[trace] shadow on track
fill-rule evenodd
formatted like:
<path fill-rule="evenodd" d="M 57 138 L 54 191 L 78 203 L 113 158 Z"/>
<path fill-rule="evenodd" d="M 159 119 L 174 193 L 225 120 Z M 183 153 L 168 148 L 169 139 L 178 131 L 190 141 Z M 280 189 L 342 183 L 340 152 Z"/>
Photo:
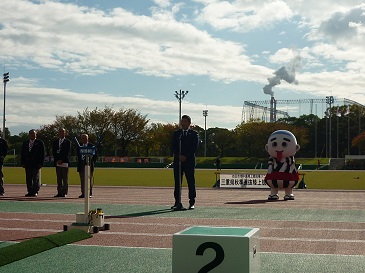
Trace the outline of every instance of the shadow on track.
<path fill-rule="evenodd" d="M 112 216 L 114 215 L 105 216 L 105 219 L 120 218 L 130 218 L 137 217 L 150 216 L 162 214 L 174 212 L 177 212 L 167 208 L 165 209 L 156 210 L 141 212 L 134 213 L 122 215 L 118 215 Z"/>
<path fill-rule="evenodd" d="M 284 202 L 282 201 L 286 202 L 286 200 L 264 200 L 260 199 L 262 200 L 251 200 L 245 201 L 229 202 L 224 203 L 227 204 L 248 204 L 246 205 L 255 204 L 272 203 L 275 202 Z"/>
<path fill-rule="evenodd" d="M 12 201 L 26 201 L 30 202 L 43 201 L 60 201 L 73 199 L 76 200 L 80 199 L 77 197 L 73 198 L 73 197 L 62 198 L 48 197 L 20 197 L 22 196 L 16 197 L 9 197 L 3 196 L 0 198 L 0 202 L 1 200 Z"/>

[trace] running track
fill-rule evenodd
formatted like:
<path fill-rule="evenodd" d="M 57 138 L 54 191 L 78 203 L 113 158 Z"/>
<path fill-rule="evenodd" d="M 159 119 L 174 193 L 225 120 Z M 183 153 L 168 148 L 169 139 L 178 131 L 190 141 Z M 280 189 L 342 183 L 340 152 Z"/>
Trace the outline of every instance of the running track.
<path fill-rule="evenodd" d="M 173 202 L 171 188 L 111 187 L 96 187 L 91 202 L 91 209 L 96 205 L 102 207 L 106 215 L 106 222 L 111 224 L 111 230 L 94 234 L 93 238 L 78 243 L 87 245 L 162 248 L 172 248 L 172 234 L 194 225 L 260 227 L 261 252 L 351 255 L 365 255 L 365 191 L 323 191 L 299 190 L 295 191 L 296 201 L 286 201 L 266 202 L 268 191 L 258 190 L 229 190 L 199 189 L 195 211 L 170 212 L 169 207 Z M 6 195 L 0 198 L 0 235 L 0 241 L 20 241 L 61 231 L 64 224 L 70 224 L 75 221 L 75 213 L 82 211 L 83 200 L 78 198 L 80 188 L 71 186 L 68 198 L 53 199 L 57 187 L 51 186 L 42 187 L 39 196 L 35 198 L 24 197 L 25 185 L 6 185 Z M 187 190 L 183 188 L 183 199 L 186 203 Z M 65 213 L 60 212 L 64 206 Z M 73 214 L 71 207 L 75 207 Z"/>

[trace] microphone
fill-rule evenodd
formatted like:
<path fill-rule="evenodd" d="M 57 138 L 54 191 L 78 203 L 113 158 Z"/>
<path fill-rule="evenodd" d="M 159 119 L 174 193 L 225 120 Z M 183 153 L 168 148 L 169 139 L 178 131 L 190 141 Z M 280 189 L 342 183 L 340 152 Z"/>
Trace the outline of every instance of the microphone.
<path fill-rule="evenodd" d="M 79 142 L 76 136 L 75 135 L 74 139 L 76 142 L 79 148 L 80 147 L 81 147 Z"/>

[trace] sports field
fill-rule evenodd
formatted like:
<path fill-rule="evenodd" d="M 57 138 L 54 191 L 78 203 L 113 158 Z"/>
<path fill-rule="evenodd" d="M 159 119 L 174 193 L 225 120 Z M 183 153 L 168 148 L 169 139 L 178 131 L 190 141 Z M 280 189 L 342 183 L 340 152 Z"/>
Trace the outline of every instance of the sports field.
<path fill-rule="evenodd" d="M 94 175 L 95 181 L 95 185 L 104 186 L 144 186 L 169 187 L 173 185 L 173 176 L 172 169 L 139 169 L 133 168 L 129 169 L 125 168 L 97 168 Z M 332 189 L 355 190 L 365 190 L 365 171 L 331 171 L 322 170 L 318 171 L 299 171 L 305 175 L 305 182 L 309 189 Z M 216 171 L 209 169 L 196 169 L 196 179 L 197 187 L 206 188 L 211 188 L 216 180 Z M 25 185 L 25 174 L 24 169 L 17 167 L 4 167 L 5 182 L 9 184 L 21 184 Z M 52 185 L 56 185 L 56 177 L 54 168 L 42 168 L 41 177 L 42 184 Z M 70 168 L 69 177 L 69 183 L 72 185 L 79 185 L 79 178 L 75 168 Z M 229 173 L 234 172 L 265 173 L 267 170 L 222 170 L 221 173 Z"/>
<path fill-rule="evenodd" d="M 315 273 L 342 272 L 365 272 L 365 191 L 323 190 L 295 190 L 296 200 L 271 202 L 266 201 L 268 190 L 231 190 L 199 188 L 196 209 L 191 211 L 172 212 L 169 208 L 173 202 L 171 187 L 97 186 L 94 191 L 91 208 L 101 207 L 106 214 L 106 222 L 110 223 L 112 229 L 92 235 L 94 237 L 72 244 L 55 248 L 10 264 L 0 267 L 0 272 L 155 272 L 171 272 L 172 256 L 172 235 L 188 227 L 199 225 L 210 226 L 251 227 L 260 228 L 260 240 L 261 272 L 311 272 Z M 0 198 L 0 247 L 32 238 L 61 232 L 64 224 L 70 224 L 75 221 L 75 213 L 83 211 L 83 200 L 79 199 L 79 186 L 71 186 L 68 198 L 57 199 L 53 197 L 57 188 L 53 185 L 42 186 L 38 198 L 24 198 L 25 185 L 5 184 L 6 195 Z M 187 204 L 187 191 L 183 188 L 183 202 Z"/>

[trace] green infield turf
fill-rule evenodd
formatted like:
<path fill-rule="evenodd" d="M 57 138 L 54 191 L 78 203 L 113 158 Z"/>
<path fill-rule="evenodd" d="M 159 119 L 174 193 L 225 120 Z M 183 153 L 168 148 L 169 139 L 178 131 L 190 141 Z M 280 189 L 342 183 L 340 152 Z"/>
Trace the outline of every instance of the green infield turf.
<path fill-rule="evenodd" d="M 173 173 L 172 169 L 129 169 L 99 168 L 95 170 L 94 178 L 96 186 L 155 186 L 168 187 L 173 186 Z M 365 190 L 365 171 L 301 171 L 305 176 L 305 182 L 309 189 L 330 189 L 353 190 Z M 24 169 L 16 167 L 4 167 L 4 179 L 6 184 L 25 184 L 25 173 Z M 199 169 L 196 172 L 196 181 L 197 187 L 212 187 L 216 180 L 215 170 Z M 43 168 L 41 172 L 41 184 L 56 185 L 56 176 L 54 168 Z M 79 178 L 75 168 L 70 168 L 69 177 L 69 181 L 71 185 L 79 185 Z M 229 173 L 234 172 L 241 173 L 254 172 L 265 173 L 265 170 L 224 170 L 221 172 Z M 185 180 L 182 185 L 186 186 Z"/>

